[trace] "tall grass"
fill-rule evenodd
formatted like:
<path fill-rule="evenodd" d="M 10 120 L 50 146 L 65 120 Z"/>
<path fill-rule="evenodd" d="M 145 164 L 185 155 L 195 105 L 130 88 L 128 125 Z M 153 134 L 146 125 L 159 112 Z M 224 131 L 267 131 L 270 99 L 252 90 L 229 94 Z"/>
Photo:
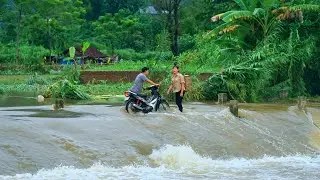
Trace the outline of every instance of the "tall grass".
<path fill-rule="evenodd" d="M 2 93 L 21 92 L 33 92 L 39 94 L 43 93 L 50 83 L 52 83 L 56 80 L 57 76 L 49 75 L 40 75 L 35 73 L 32 75 L 0 75 L 0 89 L 2 89 Z"/>

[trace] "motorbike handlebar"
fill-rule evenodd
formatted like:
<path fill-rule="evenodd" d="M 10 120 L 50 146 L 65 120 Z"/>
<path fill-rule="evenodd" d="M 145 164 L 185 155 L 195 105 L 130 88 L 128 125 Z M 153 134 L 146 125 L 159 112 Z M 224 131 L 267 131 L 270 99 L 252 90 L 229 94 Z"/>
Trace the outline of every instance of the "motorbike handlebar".
<path fill-rule="evenodd" d="M 160 86 L 153 85 L 146 88 L 142 88 L 145 90 L 150 90 L 156 87 L 157 88 Z"/>

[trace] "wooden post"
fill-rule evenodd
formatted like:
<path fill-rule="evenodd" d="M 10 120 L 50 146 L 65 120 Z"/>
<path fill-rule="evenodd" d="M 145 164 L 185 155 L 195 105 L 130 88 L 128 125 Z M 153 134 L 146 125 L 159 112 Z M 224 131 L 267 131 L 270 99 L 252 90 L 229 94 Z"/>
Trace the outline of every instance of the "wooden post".
<path fill-rule="evenodd" d="M 219 93 L 218 96 L 218 104 L 224 104 L 228 101 L 228 97 L 227 93 Z"/>
<path fill-rule="evenodd" d="M 305 111 L 306 109 L 307 100 L 306 97 L 302 96 L 299 96 L 298 99 L 297 105 L 299 109 Z"/>
<path fill-rule="evenodd" d="M 238 112 L 238 101 L 236 100 L 231 100 L 230 103 L 229 107 L 230 111 L 235 117 L 239 117 Z"/>

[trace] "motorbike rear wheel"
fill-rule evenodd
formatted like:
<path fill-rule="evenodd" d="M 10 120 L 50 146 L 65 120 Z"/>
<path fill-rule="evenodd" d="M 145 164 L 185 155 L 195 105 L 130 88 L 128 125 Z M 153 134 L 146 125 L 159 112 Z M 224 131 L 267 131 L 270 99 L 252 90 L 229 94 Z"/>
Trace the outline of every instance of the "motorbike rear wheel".
<path fill-rule="evenodd" d="M 134 102 L 130 101 L 127 101 L 125 107 L 126 111 L 130 114 L 131 113 L 136 113 L 135 107 L 133 106 Z"/>

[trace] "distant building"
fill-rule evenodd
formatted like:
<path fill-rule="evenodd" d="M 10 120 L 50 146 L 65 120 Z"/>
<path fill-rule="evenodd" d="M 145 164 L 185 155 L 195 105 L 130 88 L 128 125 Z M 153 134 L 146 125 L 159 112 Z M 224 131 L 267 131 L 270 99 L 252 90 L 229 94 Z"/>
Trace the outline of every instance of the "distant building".
<path fill-rule="evenodd" d="M 139 12 L 143 14 L 158 15 L 159 14 L 157 10 L 156 10 L 154 6 L 150 5 L 145 8 L 140 8 Z"/>
<path fill-rule="evenodd" d="M 112 54 L 114 55 L 106 55 L 102 52 L 95 48 L 90 46 L 85 52 L 85 54 L 83 54 L 81 45 L 80 47 L 75 47 L 76 51 L 75 55 L 76 57 L 74 58 L 78 60 L 76 61 L 80 61 L 80 64 L 84 64 L 88 61 L 90 61 L 94 63 L 103 64 L 110 64 L 119 61 L 119 59 L 118 55 Z M 69 60 L 65 59 L 63 60 L 62 60 L 61 64 L 71 64 L 74 62 Z M 69 57 L 69 49 L 66 49 L 63 53 L 64 57 Z"/>
<path fill-rule="evenodd" d="M 81 57 L 85 59 L 89 59 L 104 58 L 108 56 L 106 55 L 97 49 L 93 47 L 90 46 L 86 51 L 85 54 L 83 54 L 82 49 L 82 47 L 77 47 L 75 48 L 76 50 L 75 56 L 77 57 Z M 69 49 L 66 49 L 63 53 L 63 54 L 65 57 L 69 57 Z"/>

